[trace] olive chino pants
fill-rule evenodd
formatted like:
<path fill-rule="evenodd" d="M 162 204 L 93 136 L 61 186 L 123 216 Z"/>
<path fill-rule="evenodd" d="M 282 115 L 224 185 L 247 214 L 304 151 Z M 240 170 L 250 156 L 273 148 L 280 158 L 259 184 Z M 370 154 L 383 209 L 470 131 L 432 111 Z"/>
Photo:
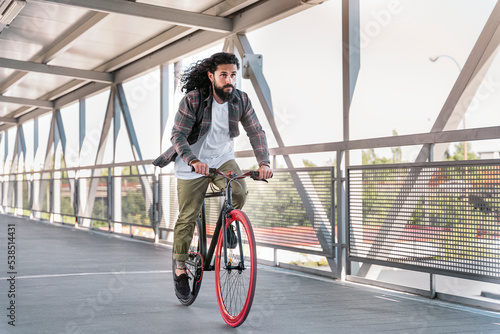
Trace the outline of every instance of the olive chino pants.
<path fill-rule="evenodd" d="M 218 175 L 215 179 L 203 177 L 190 180 L 177 179 L 177 186 L 179 209 L 179 214 L 174 229 L 174 238 L 173 259 L 180 261 L 186 261 L 188 258 L 188 250 L 193 236 L 195 225 L 201 209 L 209 183 L 212 182 L 221 190 L 225 188 L 225 179 Z M 246 201 L 247 189 L 245 179 L 241 179 L 232 183 L 233 205 L 236 209 L 241 209 Z M 235 160 L 229 160 L 218 169 L 225 173 L 231 171 L 239 175 L 243 174 Z"/>

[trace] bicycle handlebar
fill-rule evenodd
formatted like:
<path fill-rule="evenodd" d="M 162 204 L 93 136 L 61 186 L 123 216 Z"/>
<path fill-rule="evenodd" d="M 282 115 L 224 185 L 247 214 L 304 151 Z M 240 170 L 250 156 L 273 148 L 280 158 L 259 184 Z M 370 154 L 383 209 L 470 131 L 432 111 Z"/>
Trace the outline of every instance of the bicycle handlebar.
<path fill-rule="evenodd" d="M 259 176 L 259 171 L 257 170 L 253 170 L 248 172 L 241 175 L 234 174 L 233 172 L 228 172 L 230 173 L 226 174 L 220 171 L 216 168 L 209 168 L 209 175 L 213 177 L 219 175 L 229 179 L 234 179 L 232 180 L 241 179 L 247 177 L 249 177 L 256 181 L 260 181 L 269 182 L 265 179 L 260 179 Z M 195 170 L 193 166 L 191 166 L 191 170 L 194 172 Z M 271 177 L 272 179 L 272 174 Z"/>

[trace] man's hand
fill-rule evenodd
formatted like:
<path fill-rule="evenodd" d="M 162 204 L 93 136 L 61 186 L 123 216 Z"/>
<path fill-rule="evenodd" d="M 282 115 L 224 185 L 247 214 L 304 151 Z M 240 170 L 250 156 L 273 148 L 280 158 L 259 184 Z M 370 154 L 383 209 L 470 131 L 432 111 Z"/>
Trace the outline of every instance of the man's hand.
<path fill-rule="evenodd" d="M 207 176 L 209 173 L 209 168 L 208 164 L 206 164 L 200 161 L 197 161 L 191 164 L 191 165 L 196 173 L 201 174 Z"/>
<path fill-rule="evenodd" d="M 263 165 L 258 168 L 259 173 L 259 179 L 268 179 L 272 177 L 273 173 L 271 168 L 266 165 Z"/>

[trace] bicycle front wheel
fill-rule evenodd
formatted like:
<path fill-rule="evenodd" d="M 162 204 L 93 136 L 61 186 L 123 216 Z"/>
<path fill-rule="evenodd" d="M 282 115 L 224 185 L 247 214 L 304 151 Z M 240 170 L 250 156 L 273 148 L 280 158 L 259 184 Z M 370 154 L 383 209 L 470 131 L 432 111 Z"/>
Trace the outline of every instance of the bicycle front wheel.
<path fill-rule="evenodd" d="M 233 210 L 226 220 L 226 224 L 228 231 L 232 229 L 237 238 L 235 245 L 227 241 L 227 262 L 224 249 L 223 228 L 219 236 L 216 249 L 215 266 L 216 293 L 219 307 L 222 316 L 225 322 L 232 327 L 236 327 L 242 324 L 249 314 L 252 304 L 255 290 L 257 275 L 257 261 L 255 240 L 252 227 L 246 214 L 239 210 Z"/>

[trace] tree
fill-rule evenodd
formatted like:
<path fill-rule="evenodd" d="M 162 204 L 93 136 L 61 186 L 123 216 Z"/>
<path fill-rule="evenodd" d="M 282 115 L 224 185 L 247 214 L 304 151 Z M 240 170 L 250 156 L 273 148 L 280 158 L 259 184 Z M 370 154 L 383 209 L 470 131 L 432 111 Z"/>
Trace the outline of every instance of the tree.
<path fill-rule="evenodd" d="M 466 159 L 464 159 L 465 155 L 465 151 L 464 149 L 465 147 L 464 142 L 460 142 L 460 143 L 455 144 L 455 151 L 454 156 L 450 154 L 449 150 L 446 150 L 445 155 L 445 160 L 450 161 L 461 161 Z M 466 143 L 467 151 L 467 160 L 477 160 L 478 156 L 473 152 L 471 150 L 470 144 Z"/>
<path fill-rule="evenodd" d="M 388 158 L 384 157 L 380 158 L 375 154 L 375 150 L 373 148 L 366 150 L 362 151 L 362 165 L 379 164 L 402 163 L 402 152 L 401 147 L 395 147 L 391 148 L 392 154 L 392 158 Z M 398 136 L 397 130 L 393 130 L 393 136 Z"/>

